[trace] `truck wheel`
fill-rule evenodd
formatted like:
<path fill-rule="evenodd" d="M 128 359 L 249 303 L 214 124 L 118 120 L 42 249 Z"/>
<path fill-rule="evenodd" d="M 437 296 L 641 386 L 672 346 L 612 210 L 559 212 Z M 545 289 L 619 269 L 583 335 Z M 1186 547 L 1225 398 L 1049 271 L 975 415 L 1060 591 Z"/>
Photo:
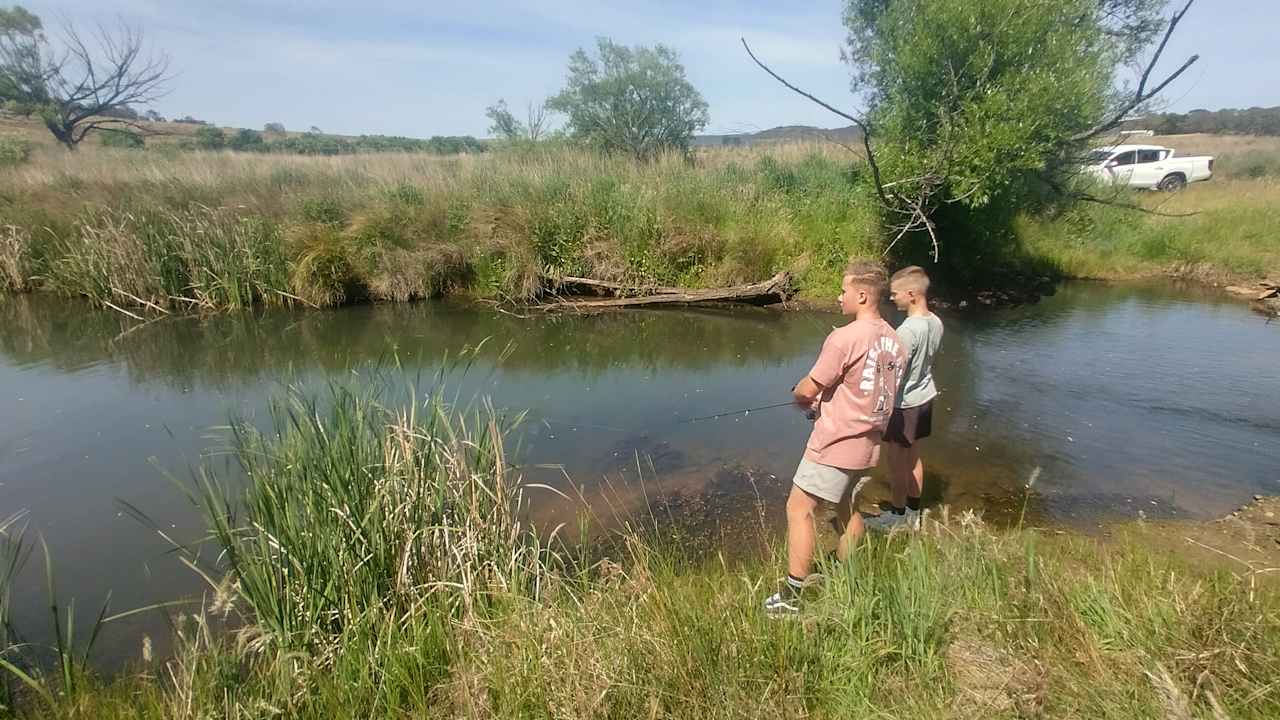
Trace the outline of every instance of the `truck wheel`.
<path fill-rule="evenodd" d="M 1171 174 L 1162 179 L 1158 185 L 1159 190 L 1166 192 L 1177 192 L 1183 189 L 1187 184 L 1184 176 L 1180 174 Z"/>

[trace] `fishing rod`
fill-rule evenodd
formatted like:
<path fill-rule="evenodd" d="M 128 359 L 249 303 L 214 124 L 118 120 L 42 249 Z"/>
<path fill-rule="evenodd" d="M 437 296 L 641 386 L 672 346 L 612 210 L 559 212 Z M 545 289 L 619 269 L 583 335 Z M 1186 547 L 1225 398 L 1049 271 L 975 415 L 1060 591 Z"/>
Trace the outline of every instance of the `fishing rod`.
<path fill-rule="evenodd" d="M 794 405 L 794 401 L 788 401 L 761 406 L 724 411 L 713 414 L 683 419 L 670 423 L 670 426 L 675 426 L 736 415 L 749 415 L 750 413 Z M 545 416 L 539 416 L 538 420 L 543 423 L 567 426 L 575 428 L 580 427 L 626 433 L 636 433 L 647 436 L 651 431 L 638 428 L 627 428 L 583 422 L 571 422 L 552 418 Z"/>

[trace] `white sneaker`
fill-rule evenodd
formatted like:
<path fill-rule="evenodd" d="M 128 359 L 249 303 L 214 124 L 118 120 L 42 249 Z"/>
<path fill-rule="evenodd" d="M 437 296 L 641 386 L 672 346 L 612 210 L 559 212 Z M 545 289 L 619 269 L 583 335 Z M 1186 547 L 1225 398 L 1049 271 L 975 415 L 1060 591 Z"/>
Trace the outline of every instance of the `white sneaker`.
<path fill-rule="evenodd" d="M 911 531 L 919 530 L 921 519 L 921 512 L 917 510 L 908 509 L 901 515 L 886 510 L 877 516 L 864 518 L 864 523 L 868 528 L 888 532 L 901 528 Z"/>

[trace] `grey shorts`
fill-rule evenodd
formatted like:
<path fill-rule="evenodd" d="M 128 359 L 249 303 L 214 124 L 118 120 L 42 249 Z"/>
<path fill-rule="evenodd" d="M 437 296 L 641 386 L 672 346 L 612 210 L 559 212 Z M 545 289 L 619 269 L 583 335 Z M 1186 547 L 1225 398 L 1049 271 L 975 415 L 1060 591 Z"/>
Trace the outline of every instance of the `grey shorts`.
<path fill-rule="evenodd" d="M 793 485 L 810 494 L 833 503 L 838 503 L 851 488 L 856 492 L 856 484 L 863 470 L 847 470 L 820 464 L 802 458 L 797 468 L 793 481 Z"/>

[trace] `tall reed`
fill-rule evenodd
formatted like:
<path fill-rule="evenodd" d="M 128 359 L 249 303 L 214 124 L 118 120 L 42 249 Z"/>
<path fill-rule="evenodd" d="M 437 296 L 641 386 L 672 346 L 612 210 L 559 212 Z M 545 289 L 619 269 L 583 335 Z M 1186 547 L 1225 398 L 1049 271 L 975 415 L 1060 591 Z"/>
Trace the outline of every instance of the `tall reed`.
<path fill-rule="evenodd" d="M 18 663 L 16 640 L 11 622 L 13 586 L 29 554 L 29 548 L 24 541 L 25 529 L 23 522 L 26 513 L 16 513 L 0 520 L 0 714 L 13 708 L 14 689 L 11 678 L 21 678 L 25 673 L 14 663 Z"/>
<path fill-rule="evenodd" d="M 519 519 L 527 485 L 509 468 L 502 444 L 511 422 L 483 403 L 469 410 L 454 409 L 437 392 L 396 410 L 383 405 L 378 392 L 334 385 L 323 399 L 294 390 L 273 410 L 274 426 L 266 433 L 245 422 L 235 425 L 234 448 L 247 480 L 242 490 L 205 473 L 200 484 L 200 500 L 230 584 L 231 602 L 247 608 L 252 645 L 312 653 L 330 659 L 344 633 L 367 622 L 414 613 L 473 613 L 490 592 L 536 595 L 549 559 L 534 532 Z"/>

